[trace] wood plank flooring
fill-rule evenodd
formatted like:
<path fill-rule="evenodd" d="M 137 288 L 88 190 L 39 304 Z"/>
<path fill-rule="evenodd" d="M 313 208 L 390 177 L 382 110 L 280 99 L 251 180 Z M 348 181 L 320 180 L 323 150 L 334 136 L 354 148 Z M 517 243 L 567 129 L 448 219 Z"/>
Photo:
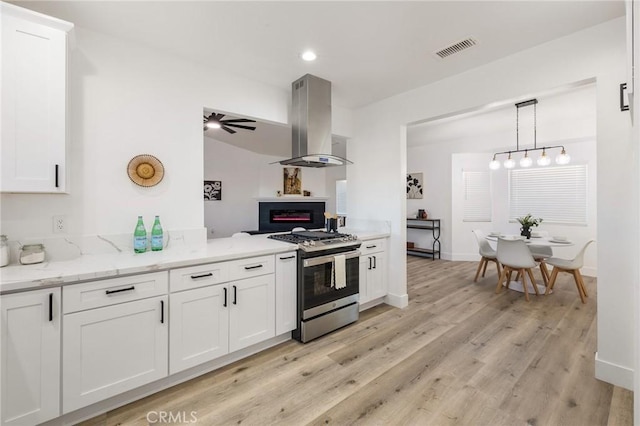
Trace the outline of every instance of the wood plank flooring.
<path fill-rule="evenodd" d="M 523 293 L 503 290 L 499 295 L 494 294 L 497 274 L 489 268 L 486 277 L 473 283 L 477 263 L 434 260 L 409 256 L 408 261 L 409 307 L 401 310 L 382 305 L 363 312 L 357 323 L 306 344 L 290 341 L 190 381 L 92 419 L 84 425 L 147 425 L 146 414 L 151 411 L 194 413 L 198 425 L 347 425 L 535 425 L 624 426 L 633 424 L 633 393 L 594 379 L 594 355 L 596 347 L 596 287 L 594 278 L 584 277 L 590 297 L 582 304 L 570 275 L 559 275 L 553 295 L 533 297 L 526 303 Z"/>

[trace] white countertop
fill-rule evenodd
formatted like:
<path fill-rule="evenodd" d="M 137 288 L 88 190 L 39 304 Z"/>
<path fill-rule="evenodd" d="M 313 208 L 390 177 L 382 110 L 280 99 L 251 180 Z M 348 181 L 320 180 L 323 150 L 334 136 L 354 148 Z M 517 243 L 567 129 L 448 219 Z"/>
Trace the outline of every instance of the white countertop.
<path fill-rule="evenodd" d="M 170 248 L 162 251 L 141 253 L 124 252 L 109 254 L 82 255 L 72 260 L 49 262 L 31 265 L 10 265 L 0 269 L 0 294 L 51 287 L 97 279 L 162 270 L 257 256 L 280 253 L 295 250 L 295 245 L 270 239 L 263 235 L 249 237 L 212 239 L 200 246 Z M 352 230 L 361 240 L 388 237 L 388 233 L 373 231 L 373 232 Z M 350 231 L 345 228 L 341 232 Z"/>

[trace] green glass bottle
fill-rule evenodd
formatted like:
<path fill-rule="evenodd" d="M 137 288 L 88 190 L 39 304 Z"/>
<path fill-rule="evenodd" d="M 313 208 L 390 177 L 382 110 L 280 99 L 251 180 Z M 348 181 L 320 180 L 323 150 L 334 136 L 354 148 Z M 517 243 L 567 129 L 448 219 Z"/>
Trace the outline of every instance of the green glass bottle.
<path fill-rule="evenodd" d="M 134 235 L 134 253 L 142 253 L 146 252 L 147 248 L 147 233 L 143 221 L 142 216 L 138 216 L 137 224 L 135 228 Z"/>
<path fill-rule="evenodd" d="M 152 228 L 151 235 L 151 247 L 152 251 L 161 251 L 163 248 L 163 230 L 159 220 L 159 216 L 155 216 L 155 220 Z"/>

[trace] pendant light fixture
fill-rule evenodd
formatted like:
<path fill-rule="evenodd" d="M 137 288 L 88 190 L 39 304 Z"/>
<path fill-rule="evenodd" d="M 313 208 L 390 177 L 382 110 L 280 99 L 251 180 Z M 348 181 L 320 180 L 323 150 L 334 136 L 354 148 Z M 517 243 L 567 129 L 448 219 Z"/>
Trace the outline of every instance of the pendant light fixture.
<path fill-rule="evenodd" d="M 561 152 L 555 158 L 556 164 L 561 165 L 567 165 L 570 161 L 570 157 L 566 152 L 564 146 L 551 146 L 538 148 L 536 138 L 537 134 L 536 111 L 537 99 L 532 99 L 515 104 L 517 113 L 516 120 L 516 150 L 494 153 L 492 160 L 489 164 L 490 170 L 496 170 L 500 168 L 500 162 L 497 157 L 504 154 L 509 155 L 502 165 L 507 169 L 513 169 L 516 165 L 516 160 L 512 158 L 512 154 L 517 153 L 524 152 L 524 156 L 519 161 L 519 166 L 525 168 L 533 165 L 533 158 L 528 154 L 532 151 L 542 150 L 541 156 L 537 158 L 536 163 L 539 166 L 546 166 L 550 164 L 551 160 L 546 151 L 550 149 L 561 148 Z M 533 105 L 533 120 L 534 124 L 533 129 L 533 148 L 520 149 L 519 144 L 519 112 L 520 108 L 529 106 Z"/>

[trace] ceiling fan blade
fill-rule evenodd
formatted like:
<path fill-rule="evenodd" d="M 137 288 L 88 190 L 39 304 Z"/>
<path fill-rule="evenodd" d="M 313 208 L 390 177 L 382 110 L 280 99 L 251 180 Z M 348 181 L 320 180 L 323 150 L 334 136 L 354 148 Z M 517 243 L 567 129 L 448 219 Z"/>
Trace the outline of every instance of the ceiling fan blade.
<path fill-rule="evenodd" d="M 216 121 L 220 121 L 225 115 L 225 114 L 218 113 L 215 118 Z"/>
<path fill-rule="evenodd" d="M 225 122 L 223 126 L 229 126 L 243 129 L 252 130 L 252 131 L 256 129 L 256 127 L 250 126 L 241 125 L 237 124 L 227 123 Z"/>
<path fill-rule="evenodd" d="M 208 129 L 205 125 L 203 128 L 204 131 L 207 131 Z"/>
<path fill-rule="evenodd" d="M 236 132 L 236 131 L 224 125 L 221 128 L 231 134 L 237 133 Z"/>
<path fill-rule="evenodd" d="M 248 119 L 242 118 L 240 119 L 227 119 L 222 122 L 227 123 L 238 123 L 243 122 L 250 123 L 254 123 L 257 121 Z"/>

